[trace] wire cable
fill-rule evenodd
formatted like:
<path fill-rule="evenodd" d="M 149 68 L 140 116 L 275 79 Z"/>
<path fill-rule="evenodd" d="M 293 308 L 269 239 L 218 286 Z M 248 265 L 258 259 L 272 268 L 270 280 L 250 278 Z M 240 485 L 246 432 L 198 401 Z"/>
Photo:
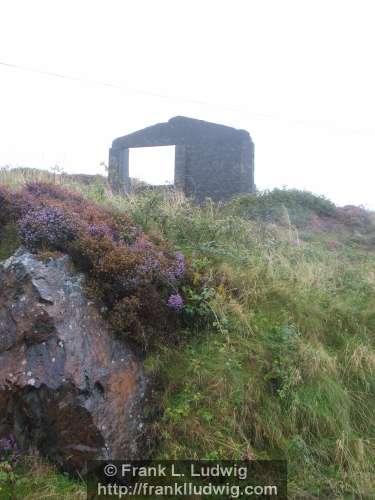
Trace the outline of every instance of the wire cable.
<path fill-rule="evenodd" d="M 366 129 L 359 129 L 342 127 L 338 127 L 330 122 L 286 118 L 276 113 L 255 113 L 246 109 L 245 106 L 240 108 L 238 107 L 223 105 L 181 96 L 173 96 L 133 87 L 116 83 L 73 76 L 62 73 L 53 72 L 16 64 L 0 61 L 0 66 L 11 69 L 15 69 L 52 77 L 95 85 L 118 90 L 125 90 L 125 91 L 150 97 L 165 99 L 172 101 L 183 102 L 202 106 L 206 106 L 224 110 L 238 112 L 252 119 L 265 119 L 282 122 L 286 122 L 290 125 L 299 127 L 300 126 L 310 128 L 325 129 L 346 134 L 361 135 L 375 135 L 375 129 L 370 128 Z"/>

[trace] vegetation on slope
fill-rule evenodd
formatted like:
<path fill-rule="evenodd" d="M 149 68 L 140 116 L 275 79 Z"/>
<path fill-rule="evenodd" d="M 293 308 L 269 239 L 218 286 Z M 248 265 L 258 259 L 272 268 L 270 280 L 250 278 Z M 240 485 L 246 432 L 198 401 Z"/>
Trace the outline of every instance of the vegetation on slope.
<path fill-rule="evenodd" d="M 182 253 L 171 251 L 160 237 L 149 238 L 127 215 L 115 208 L 104 207 L 87 200 L 81 195 L 52 184 L 31 182 L 16 192 L 0 187 L 0 231 L 3 227 L 4 239 L 7 235 L 18 232 L 21 243 L 31 251 L 47 257 L 53 252 L 62 252 L 69 255 L 78 269 L 86 273 L 89 293 L 100 302 L 114 331 L 147 349 L 159 342 L 161 334 L 164 341 L 173 337 L 179 328 L 179 318 L 183 319 L 182 309 L 187 303 L 181 288 L 188 283 L 189 270 Z M 3 252 L 10 249 L 9 242 Z"/>
<path fill-rule="evenodd" d="M 286 458 L 289 462 L 289 498 L 374 498 L 375 424 L 374 420 L 375 372 L 374 334 L 375 330 L 375 231 L 372 215 L 359 208 L 338 209 L 325 199 L 303 192 L 283 190 L 241 197 L 224 206 L 208 203 L 204 206 L 195 206 L 178 194 L 153 192 L 124 199 L 107 194 L 105 184 L 99 183 L 95 186 L 79 186 L 79 190 L 95 201 L 125 213 L 150 236 L 165 240 L 174 251 L 183 252 L 192 267 L 192 283 L 181 290 L 186 299 L 185 314 L 192 318 L 189 329 L 184 323 L 179 326 L 184 343 L 162 343 L 146 357 L 145 364 L 156 385 L 159 417 L 152 429 L 155 437 L 154 456 L 164 458 Z M 54 486 L 49 493 L 49 498 L 62 498 L 61 490 Z M 80 498 L 72 493 L 63 498 Z"/>
<path fill-rule="evenodd" d="M 147 230 L 159 232 L 191 258 L 197 273 L 204 273 L 209 287 L 211 277 L 221 276 L 221 283 L 207 300 L 216 315 L 211 328 L 197 337 L 183 350 L 166 349 L 148 360 L 149 372 L 159 375 L 162 386 L 162 417 L 156 428 L 165 437 L 157 453 L 164 458 L 190 457 L 195 458 L 287 458 L 289 466 L 289 489 L 291 497 L 348 498 L 361 495 L 369 497 L 375 494 L 373 481 L 375 432 L 373 404 L 375 385 L 375 359 L 374 342 L 375 320 L 375 255 L 371 251 L 375 231 L 372 221 L 364 211 L 359 213 L 367 220 L 365 239 L 353 239 L 353 223 L 356 227 L 358 220 L 346 219 L 344 225 L 341 210 L 314 211 L 311 230 L 309 222 L 299 231 L 290 222 L 287 204 L 280 208 L 280 225 L 264 224 L 262 220 L 246 219 L 236 213 L 236 201 L 224 208 L 211 204 L 195 208 L 181 198 L 167 199 L 155 197 L 129 200 L 126 208 Z M 288 191 L 283 199 L 298 200 L 300 214 L 305 215 L 304 195 L 311 202 L 312 194 Z M 314 204 L 327 206 L 326 201 L 316 197 Z M 252 205 L 258 196 L 250 195 Z M 325 230 L 331 226 L 335 232 Z"/>

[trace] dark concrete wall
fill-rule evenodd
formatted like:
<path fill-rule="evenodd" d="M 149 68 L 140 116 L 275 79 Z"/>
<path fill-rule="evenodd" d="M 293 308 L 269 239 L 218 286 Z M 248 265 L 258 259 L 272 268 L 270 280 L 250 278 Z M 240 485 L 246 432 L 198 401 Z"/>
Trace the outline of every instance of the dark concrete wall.
<path fill-rule="evenodd" d="M 131 183 L 129 175 L 129 148 L 119 149 L 115 149 L 111 148 L 109 152 L 109 160 L 108 179 L 111 186 L 116 192 L 129 193 L 131 188 Z"/>
<path fill-rule="evenodd" d="M 216 201 L 225 200 L 238 193 L 251 192 L 255 190 L 254 181 L 254 147 L 248 132 L 220 125 L 183 117 L 176 117 L 166 123 L 158 124 L 117 139 L 113 142 L 109 157 L 109 181 L 116 190 L 126 192 L 130 190 L 129 167 L 129 148 L 175 145 L 175 188 L 184 191 L 186 195 L 198 201 L 202 201 L 208 197 Z"/>
<path fill-rule="evenodd" d="M 185 183 L 184 190 L 186 194 L 200 201 L 207 197 L 217 200 L 225 200 L 236 194 L 246 192 L 250 192 L 254 189 L 252 177 L 252 171 L 242 148 L 237 145 L 227 144 L 226 143 L 220 144 L 207 144 L 186 146 L 185 165 Z"/>

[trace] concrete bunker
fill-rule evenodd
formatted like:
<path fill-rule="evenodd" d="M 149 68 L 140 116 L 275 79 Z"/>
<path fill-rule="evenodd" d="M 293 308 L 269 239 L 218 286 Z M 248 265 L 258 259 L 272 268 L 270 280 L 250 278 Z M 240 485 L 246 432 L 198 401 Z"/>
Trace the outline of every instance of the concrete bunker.
<path fill-rule="evenodd" d="M 197 201 L 202 201 L 206 198 L 210 198 L 216 201 L 228 199 L 236 194 L 255 191 L 254 178 L 254 145 L 248 132 L 230 127 L 185 117 L 174 117 L 167 122 L 154 125 L 114 140 L 109 152 L 109 182 L 114 190 L 127 193 L 131 192 L 131 182 L 129 174 L 129 149 L 134 148 L 160 146 L 175 146 L 174 187 Z"/>

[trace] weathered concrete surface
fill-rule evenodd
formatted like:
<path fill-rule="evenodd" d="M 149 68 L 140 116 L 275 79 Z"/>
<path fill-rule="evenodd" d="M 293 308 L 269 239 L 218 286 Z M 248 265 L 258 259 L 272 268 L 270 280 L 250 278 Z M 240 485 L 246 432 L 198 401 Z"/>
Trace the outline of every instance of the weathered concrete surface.
<path fill-rule="evenodd" d="M 164 123 L 157 124 L 114 140 L 109 153 L 109 182 L 115 190 L 129 192 L 131 189 L 129 173 L 129 148 L 175 145 L 175 187 L 197 201 L 201 201 L 206 198 L 210 198 L 216 201 L 229 199 L 233 195 L 240 193 L 253 192 L 255 188 L 254 181 L 254 145 L 248 132 L 230 127 L 185 117 L 175 117 Z"/>
<path fill-rule="evenodd" d="M 12 257 L 0 265 L 0 437 L 10 432 L 14 434 L 21 448 L 35 447 L 66 471 L 84 471 L 86 459 L 137 458 L 142 456 L 142 401 L 145 389 L 145 381 L 140 363 L 132 351 L 110 334 L 95 305 L 86 299 L 82 286 L 83 276 L 73 271 L 68 257 L 59 257 L 43 263 L 27 252 L 20 250 Z"/>

